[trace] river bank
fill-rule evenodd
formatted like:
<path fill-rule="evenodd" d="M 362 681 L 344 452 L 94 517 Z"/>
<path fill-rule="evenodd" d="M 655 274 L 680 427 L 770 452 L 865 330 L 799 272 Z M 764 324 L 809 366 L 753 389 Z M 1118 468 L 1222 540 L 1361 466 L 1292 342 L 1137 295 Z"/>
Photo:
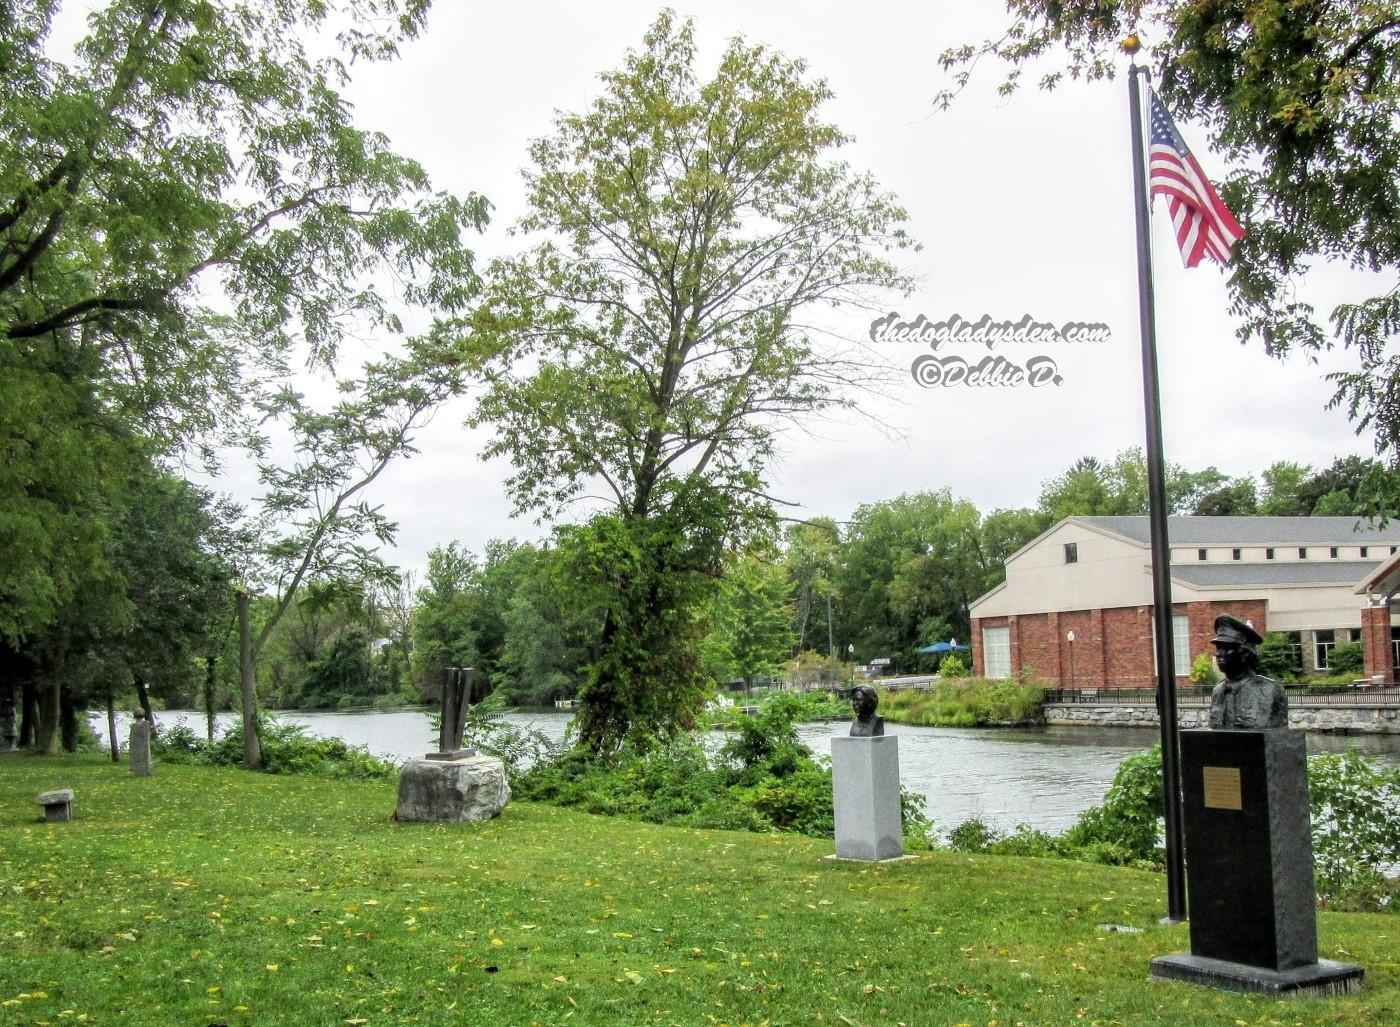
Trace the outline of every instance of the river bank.
<path fill-rule="evenodd" d="M 1351 735 L 1400 735 L 1400 709 L 1393 705 L 1354 702 L 1345 704 L 1311 703 L 1294 699 L 1289 702 L 1289 726 L 1309 733 Z M 1072 724 L 1105 727 L 1155 727 L 1161 722 L 1156 707 L 1150 703 L 1124 704 L 1096 704 L 1090 700 L 1073 703 L 1046 703 L 1043 707 L 1045 723 L 1050 724 Z M 1178 707 L 1178 726 L 1182 729 L 1208 728 L 1209 706 L 1202 704 Z"/>
<path fill-rule="evenodd" d="M 1122 760 L 1155 744 L 1158 736 L 1155 727 L 1072 724 L 1017 728 L 940 728 L 887 723 L 887 733 L 900 736 L 901 779 L 905 787 L 924 797 L 927 814 L 943 832 L 975 816 L 1008 831 L 1021 822 L 1051 834 L 1066 830 L 1085 809 L 1101 802 Z M 316 736 L 337 738 L 399 763 L 422 755 L 435 746 L 436 736 L 426 709 L 353 712 L 284 712 L 276 715 Z M 1383 763 L 1400 766 L 1400 735 L 1343 737 L 1309 733 L 1309 751 L 1340 751 L 1355 747 Z M 504 719 L 515 727 L 538 731 L 554 743 L 563 744 L 573 714 L 552 710 L 524 710 L 507 713 Z M 846 721 L 801 724 L 798 737 L 820 756 L 830 756 L 831 736 L 848 733 Z M 184 723 L 201 736 L 205 729 L 204 715 L 197 711 L 160 711 L 156 717 L 163 726 Z M 219 713 L 215 730 L 221 732 L 237 721 L 237 713 Z M 94 730 L 105 740 L 105 715 L 92 714 Z M 716 749 L 726 741 L 722 732 L 712 732 L 705 743 Z M 120 716 L 117 736 L 125 742 L 129 720 Z"/>

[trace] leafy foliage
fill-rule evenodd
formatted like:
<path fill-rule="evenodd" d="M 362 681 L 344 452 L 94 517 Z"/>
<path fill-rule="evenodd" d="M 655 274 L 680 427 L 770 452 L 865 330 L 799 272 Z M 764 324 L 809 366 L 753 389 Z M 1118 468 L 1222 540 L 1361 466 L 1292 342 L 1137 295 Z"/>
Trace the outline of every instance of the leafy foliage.
<path fill-rule="evenodd" d="M 1189 679 L 1194 686 L 1203 689 L 1213 688 L 1216 683 L 1222 678 L 1220 674 L 1215 668 L 1213 654 L 1202 651 L 1192 661 L 1190 668 Z"/>
<path fill-rule="evenodd" d="M 1378 767 L 1355 749 L 1342 754 L 1320 753 L 1308 759 L 1308 782 L 1313 831 L 1314 862 L 1319 891 L 1327 899 L 1350 897 L 1379 898 L 1385 894 L 1385 873 L 1400 861 L 1400 769 Z M 1391 905 L 1388 897 L 1381 904 Z"/>
<path fill-rule="evenodd" d="M 1165 857 L 1161 846 L 1164 804 L 1161 765 L 1161 750 L 1159 745 L 1129 757 L 1123 761 L 1102 804 L 1085 811 L 1064 836 L 1065 845 L 1093 861 L 1118 865 L 1160 865 Z"/>
<path fill-rule="evenodd" d="M 772 676 L 793 648 L 791 586 L 786 569 L 768 554 L 752 552 L 731 556 L 727 561 L 711 606 L 711 631 L 702 644 L 705 662 L 719 681 L 741 678 L 749 689 L 757 678 Z"/>
<path fill-rule="evenodd" d="M 1355 676 L 1363 672 L 1364 666 L 1364 650 L 1361 641 L 1336 644 L 1328 655 L 1328 669 L 1330 674 L 1339 676 L 1346 675 Z"/>
<path fill-rule="evenodd" d="M 759 716 L 740 718 L 737 733 L 711 758 L 693 735 L 681 735 L 642 750 L 630 745 L 608 758 L 578 748 L 531 768 L 520 780 L 517 794 L 521 797 L 668 824 L 754 831 L 786 831 L 828 838 L 834 829 L 831 770 L 817 762 L 808 748 L 799 741 L 794 725 L 806 710 L 802 699 L 786 692 L 770 695 Z M 904 829 L 911 845 L 926 847 L 929 824 L 922 812 L 922 798 L 903 792 Z"/>
<path fill-rule="evenodd" d="M 831 91 L 800 63 L 736 39 L 725 49 L 713 79 L 698 80 L 693 28 L 664 11 L 621 69 L 603 74 L 601 94 L 584 113 L 559 115 L 553 135 L 532 143 L 524 230 L 552 235 L 523 255 L 493 263 L 484 302 L 471 319 L 473 346 L 489 386 L 473 420 L 496 429 L 487 455 L 509 455 L 516 470 L 506 484 L 518 508 L 555 518 L 574 500 L 596 488 L 614 509 L 572 534 L 589 598 L 605 611 L 598 652 L 582 690 L 581 740 L 598 750 L 613 749 L 626 737 L 668 733 L 691 722 L 705 693 L 697 667 L 697 617 L 709 592 L 699 581 L 719 575 L 723 545 L 766 514 L 762 476 L 777 434 L 791 418 L 845 402 L 843 388 L 872 378 L 872 368 L 820 348 L 800 316 L 809 309 L 861 301 L 869 289 L 909 287 L 884 253 L 909 244 L 901 226 L 906 214 L 869 178 L 828 157 L 848 138 L 818 116 Z"/>
<path fill-rule="evenodd" d="M 927 690 L 904 689 L 880 692 L 880 712 L 893 721 L 928 726 L 966 727 L 1034 722 L 1040 719 L 1045 690 L 1043 684 L 1028 680 L 945 679 Z"/>
<path fill-rule="evenodd" d="M 1269 632 L 1259 647 L 1259 667 L 1260 673 L 1275 680 L 1286 681 L 1294 679 L 1302 674 L 1302 668 L 1299 656 L 1288 635 L 1280 632 Z"/>
<path fill-rule="evenodd" d="M 328 777 L 367 780 L 391 780 L 397 777 L 397 768 L 392 764 L 370 754 L 364 748 L 349 745 L 340 739 L 311 737 L 299 726 L 264 716 L 261 726 L 264 763 L 260 770 L 270 774 L 308 774 Z M 229 766 L 243 764 L 245 748 L 241 724 L 236 724 L 212 743 L 200 737 L 183 721 L 172 726 L 159 728 L 152 742 L 152 753 L 162 762 L 186 764 L 190 763 Z"/>
<path fill-rule="evenodd" d="M 1118 44 L 1132 31 L 1147 40 L 1160 91 L 1176 114 L 1206 123 L 1212 147 L 1231 167 L 1220 194 L 1247 230 L 1231 259 L 1228 285 L 1242 341 L 1260 340 L 1269 353 L 1316 352 L 1339 340 L 1357 353 L 1358 369 L 1331 375 L 1338 388 L 1332 404 L 1347 407 L 1359 430 L 1371 430 L 1378 451 L 1395 454 L 1400 438 L 1400 360 L 1388 347 L 1400 321 L 1400 296 L 1390 287 L 1400 266 L 1400 204 L 1394 184 L 1400 169 L 1400 73 L 1400 8 L 1392 2 L 1266 0 L 1251 4 L 1164 0 L 1118 0 L 1072 5 L 1048 0 L 1012 0 L 1010 31 L 995 40 L 948 49 L 940 59 L 962 86 L 979 58 L 988 54 L 1010 64 L 1003 91 L 1014 90 L 1023 71 L 1044 56 L 1056 65 L 1039 80 L 1042 88 L 1054 88 L 1067 75 L 1093 80 L 1113 77 Z M 1296 288 L 1308 268 L 1327 260 L 1379 276 L 1381 292 L 1336 306 L 1325 324 Z M 954 94 L 947 90 L 938 100 L 946 105 Z"/>

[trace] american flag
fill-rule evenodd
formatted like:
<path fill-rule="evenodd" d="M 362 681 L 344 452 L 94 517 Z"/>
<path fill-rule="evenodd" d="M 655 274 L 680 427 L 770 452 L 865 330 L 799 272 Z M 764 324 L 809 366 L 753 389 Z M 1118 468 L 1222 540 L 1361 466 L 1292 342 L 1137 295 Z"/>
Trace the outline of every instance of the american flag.
<path fill-rule="evenodd" d="M 1150 195 L 1165 195 L 1185 266 L 1192 269 L 1207 255 L 1224 266 L 1234 245 L 1245 233 L 1221 200 L 1202 169 L 1188 148 L 1159 98 L 1153 93 L 1151 97 L 1151 144 L 1149 158 Z"/>

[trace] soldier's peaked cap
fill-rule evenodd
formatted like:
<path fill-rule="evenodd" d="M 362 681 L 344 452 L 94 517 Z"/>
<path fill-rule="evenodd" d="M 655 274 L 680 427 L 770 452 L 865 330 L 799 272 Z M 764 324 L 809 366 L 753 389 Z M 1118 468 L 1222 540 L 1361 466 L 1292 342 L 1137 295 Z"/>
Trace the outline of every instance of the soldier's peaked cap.
<path fill-rule="evenodd" d="M 1211 639 L 1212 643 L 1229 643 L 1241 645 L 1257 646 L 1262 642 L 1262 638 L 1256 630 L 1249 624 L 1225 613 L 1214 620 L 1215 636 Z"/>

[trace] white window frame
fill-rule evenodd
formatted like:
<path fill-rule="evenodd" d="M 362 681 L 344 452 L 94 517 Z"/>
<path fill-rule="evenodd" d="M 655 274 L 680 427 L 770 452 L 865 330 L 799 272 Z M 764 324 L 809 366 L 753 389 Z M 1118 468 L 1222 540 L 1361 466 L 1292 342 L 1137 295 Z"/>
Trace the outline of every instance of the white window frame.
<path fill-rule="evenodd" d="M 1174 672 L 1175 676 L 1190 676 L 1190 658 L 1189 617 L 1185 614 L 1172 614 L 1172 631 Z M 1154 675 L 1157 671 L 1155 631 L 1156 624 L 1155 617 L 1152 623 L 1152 656 Z"/>
<path fill-rule="evenodd" d="M 1005 679 L 1011 677 L 1011 647 L 1009 626 L 983 627 L 983 650 L 984 676 L 988 679 Z"/>

